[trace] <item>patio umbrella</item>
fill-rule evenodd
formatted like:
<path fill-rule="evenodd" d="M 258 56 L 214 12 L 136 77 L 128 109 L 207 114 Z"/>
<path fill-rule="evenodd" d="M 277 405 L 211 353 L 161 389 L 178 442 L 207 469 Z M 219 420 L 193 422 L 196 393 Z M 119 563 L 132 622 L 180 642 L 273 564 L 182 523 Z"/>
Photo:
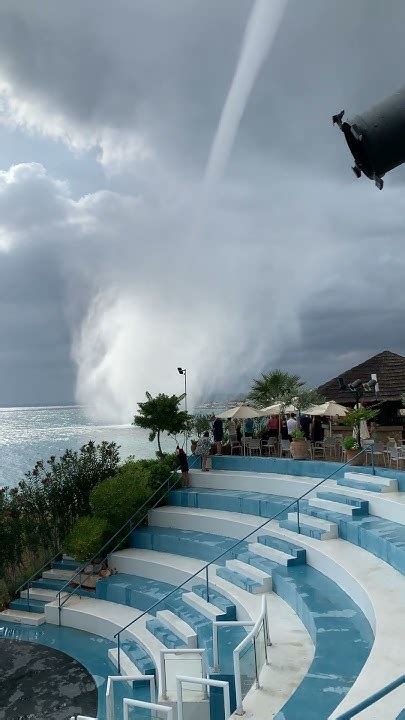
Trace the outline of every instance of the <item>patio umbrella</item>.
<path fill-rule="evenodd" d="M 242 404 L 225 411 L 217 416 L 222 419 L 239 419 L 243 420 L 266 416 L 268 414 L 262 410 L 246 405 Z M 245 455 L 245 427 L 243 421 L 243 451 Z"/>
<path fill-rule="evenodd" d="M 306 412 L 307 415 L 311 415 L 326 416 L 330 418 L 330 434 L 331 436 L 332 424 L 331 417 L 343 417 L 348 413 L 348 408 L 339 404 L 334 401 L 329 401 L 322 404 L 313 406 L 309 408 Z"/>

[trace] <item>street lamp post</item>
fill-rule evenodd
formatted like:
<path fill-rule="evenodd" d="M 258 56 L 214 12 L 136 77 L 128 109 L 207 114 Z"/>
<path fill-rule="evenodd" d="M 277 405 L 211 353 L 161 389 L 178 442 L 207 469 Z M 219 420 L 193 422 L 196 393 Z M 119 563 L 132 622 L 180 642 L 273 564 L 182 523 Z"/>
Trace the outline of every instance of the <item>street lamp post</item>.
<path fill-rule="evenodd" d="M 184 388 L 185 410 L 187 414 L 187 370 L 184 368 L 178 367 L 177 369 L 179 374 L 184 376 Z M 185 436 L 185 449 L 187 455 L 188 449 L 188 433 L 186 429 Z"/>

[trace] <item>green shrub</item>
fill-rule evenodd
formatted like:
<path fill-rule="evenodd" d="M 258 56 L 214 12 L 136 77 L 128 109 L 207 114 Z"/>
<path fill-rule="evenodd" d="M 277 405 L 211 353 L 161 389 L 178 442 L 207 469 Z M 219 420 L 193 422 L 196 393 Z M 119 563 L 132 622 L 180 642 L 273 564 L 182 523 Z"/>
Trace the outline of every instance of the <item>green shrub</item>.
<path fill-rule="evenodd" d="M 108 521 L 104 517 L 90 516 L 83 516 L 77 520 L 73 528 L 65 541 L 65 551 L 79 561 L 82 562 L 89 560 L 97 553 L 107 539 L 110 533 Z"/>
<path fill-rule="evenodd" d="M 8 591 L 7 586 L 4 580 L 0 580 L 0 611 L 2 611 L 8 604 L 10 600 L 10 596 Z"/>
<path fill-rule="evenodd" d="M 90 497 L 90 505 L 95 515 L 105 519 L 114 533 L 142 506 L 152 493 L 147 470 L 141 469 L 136 461 L 129 461 L 123 465 L 115 476 L 104 481 L 94 488 Z"/>
<path fill-rule="evenodd" d="M 354 450 L 359 449 L 359 447 L 358 443 L 354 437 L 352 436 L 346 436 L 345 438 L 344 436 L 342 443 L 343 447 L 347 450 Z"/>
<path fill-rule="evenodd" d="M 291 434 L 291 435 L 294 440 L 298 440 L 305 439 L 305 433 L 300 429 L 296 428 Z"/>

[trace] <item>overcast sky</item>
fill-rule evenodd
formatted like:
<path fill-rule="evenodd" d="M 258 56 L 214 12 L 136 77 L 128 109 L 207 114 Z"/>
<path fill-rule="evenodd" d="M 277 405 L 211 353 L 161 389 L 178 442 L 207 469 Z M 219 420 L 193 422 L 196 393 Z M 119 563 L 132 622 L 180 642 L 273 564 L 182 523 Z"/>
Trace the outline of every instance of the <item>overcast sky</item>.
<path fill-rule="evenodd" d="M 244 390 L 258 373 L 278 366 L 301 374 L 311 384 L 318 384 L 384 348 L 403 353 L 405 174 L 401 168 L 388 175 L 382 193 L 367 179 L 356 180 L 351 170 L 351 157 L 340 132 L 330 124 L 332 114 L 344 108 L 350 113 L 362 110 L 404 84 L 405 48 L 403 37 L 405 3 L 398 0 L 290 0 L 273 46 L 258 77 L 242 121 L 227 171 L 204 214 L 203 233 L 194 233 L 208 153 L 237 61 L 245 26 L 252 4 L 250 0 L 95 0 L 65 2 L 21 0 L 0 0 L 0 405 L 55 404 L 76 401 L 92 405 L 101 416 L 127 422 L 145 391 L 181 391 L 177 365 L 187 366 L 193 399 Z"/>

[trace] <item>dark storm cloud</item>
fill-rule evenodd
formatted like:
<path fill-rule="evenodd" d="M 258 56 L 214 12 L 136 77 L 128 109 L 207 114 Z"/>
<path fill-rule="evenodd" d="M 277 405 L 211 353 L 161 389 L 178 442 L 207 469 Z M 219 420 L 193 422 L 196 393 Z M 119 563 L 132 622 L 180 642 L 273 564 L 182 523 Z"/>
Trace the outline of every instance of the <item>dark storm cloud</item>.
<path fill-rule="evenodd" d="M 403 308 L 403 168 L 391 173 L 382 194 L 364 180 L 356 182 L 341 134 L 331 126 L 331 114 L 344 108 L 349 112 L 361 110 L 403 85 L 405 5 L 400 0 L 290 1 L 274 45 L 259 75 L 242 122 L 226 177 L 205 220 L 203 237 L 196 242 L 191 233 L 201 190 L 200 178 L 236 63 L 251 3 L 246 0 L 173 0 L 64 3 L 3 0 L 0 7 L 0 106 L 5 127 L 16 126 L 33 139 L 42 135 L 66 143 L 76 154 L 78 167 L 86 174 L 90 151 L 96 150 L 109 177 L 83 197 L 73 197 L 68 185 L 70 170 L 62 152 L 56 180 L 39 165 L 24 165 L 3 174 L 0 184 L 0 326 L 3 340 L 2 377 L 7 379 L 18 366 L 25 379 L 8 391 L 8 381 L 1 380 L 0 391 L 22 403 L 33 385 L 56 402 L 70 394 L 72 371 L 68 355 L 71 345 L 78 368 L 78 396 L 124 418 L 146 387 L 154 390 L 175 387 L 172 372 L 180 360 L 194 369 L 194 386 L 203 393 L 238 389 L 259 371 L 278 364 L 302 373 L 315 384 L 384 347 L 405 353 L 401 324 Z M 55 168 L 59 150 L 55 142 Z"/>

